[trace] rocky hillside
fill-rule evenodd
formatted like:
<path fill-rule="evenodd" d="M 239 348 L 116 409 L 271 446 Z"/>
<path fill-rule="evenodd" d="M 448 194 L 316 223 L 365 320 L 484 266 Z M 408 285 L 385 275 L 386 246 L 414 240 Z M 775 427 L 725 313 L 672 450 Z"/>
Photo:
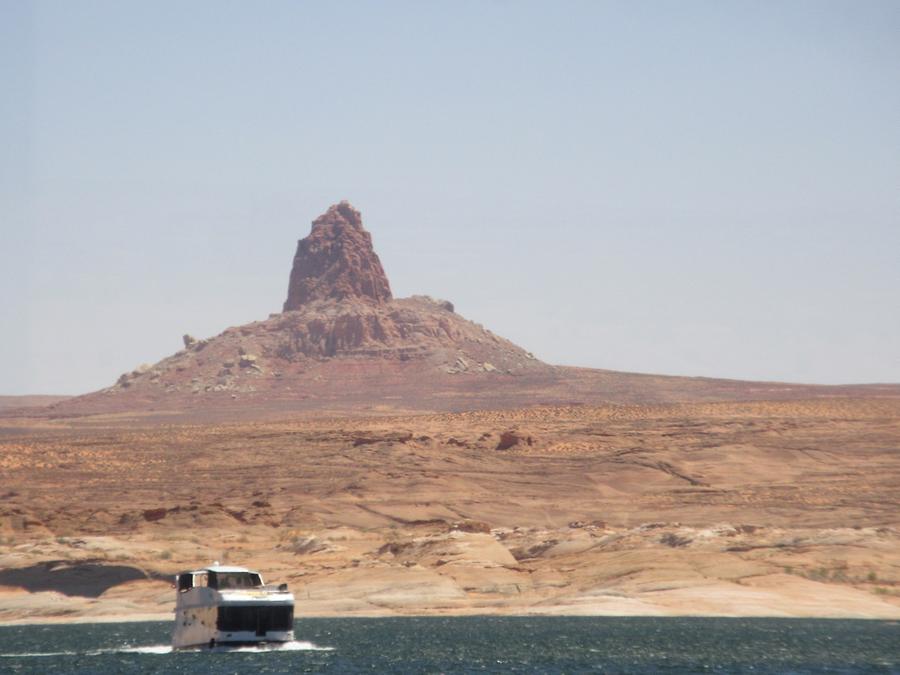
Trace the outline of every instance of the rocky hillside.
<path fill-rule="evenodd" d="M 153 365 L 144 365 L 121 375 L 112 387 L 53 405 L 45 412 L 52 415 L 134 411 L 215 411 L 229 420 L 233 415 L 306 410 L 362 411 L 379 409 L 458 410 L 545 404 L 769 399 L 848 395 L 900 396 L 900 386 L 826 387 L 648 375 L 552 366 L 537 360 L 531 353 L 457 314 L 451 302 L 424 296 L 396 299 L 358 211 L 343 201 L 313 221 L 310 234 L 298 242 L 283 312 L 260 321 L 228 329 L 214 337 L 200 340 L 185 334 L 183 349 Z"/>
<path fill-rule="evenodd" d="M 392 385 L 417 385 L 429 388 L 448 378 L 463 377 L 466 389 L 479 379 L 530 376 L 552 377 L 556 369 L 540 361 L 530 353 L 457 314 L 451 302 L 424 296 L 396 299 L 358 211 L 345 201 L 333 206 L 313 222 L 310 234 L 298 242 L 283 312 L 265 320 L 230 328 L 207 340 L 184 335 L 184 349 L 159 362 L 122 374 L 113 386 L 72 402 L 68 408 L 116 409 L 151 406 L 203 407 L 233 400 L 262 402 L 271 399 L 302 402 L 356 400 L 361 396 L 377 403 L 380 397 L 390 398 Z"/>

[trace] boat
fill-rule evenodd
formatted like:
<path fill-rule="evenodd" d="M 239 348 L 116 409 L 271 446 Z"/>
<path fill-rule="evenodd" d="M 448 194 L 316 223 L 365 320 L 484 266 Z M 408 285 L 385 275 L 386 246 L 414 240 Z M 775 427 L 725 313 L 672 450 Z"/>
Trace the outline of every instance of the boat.
<path fill-rule="evenodd" d="M 232 646 L 285 643 L 293 640 L 294 598 L 286 585 L 265 585 L 259 572 L 240 567 L 219 565 L 215 563 L 209 567 L 178 573 L 175 578 L 176 597 L 175 620 L 172 642 L 175 649 L 204 647 Z"/>

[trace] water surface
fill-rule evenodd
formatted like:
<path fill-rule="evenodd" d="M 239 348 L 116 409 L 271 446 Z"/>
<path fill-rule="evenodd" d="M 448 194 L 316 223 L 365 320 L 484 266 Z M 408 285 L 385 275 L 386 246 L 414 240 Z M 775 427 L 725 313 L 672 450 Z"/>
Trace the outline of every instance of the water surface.
<path fill-rule="evenodd" d="M 0 627 L 0 673 L 196 673 L 286 673 L 309 672 L 344 673 L 461 673 L 502 672 L 538 673 L 639 672 L 670 673 L 900 673 L 900 621 L 758 619 L 557 617 L 430 617 L 422 618 L 338 619 L 302 619 L 295 622 L 296 641 L 283 650 L 265 651 L 253 648 L 236 651 L 174 652 L 169 648 L 170 624 L 161 622 Z"/>

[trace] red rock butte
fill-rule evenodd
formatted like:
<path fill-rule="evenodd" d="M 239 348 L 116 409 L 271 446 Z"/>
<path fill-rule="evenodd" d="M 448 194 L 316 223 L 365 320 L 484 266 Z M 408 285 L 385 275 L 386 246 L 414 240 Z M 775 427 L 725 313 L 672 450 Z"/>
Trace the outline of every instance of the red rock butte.
<path fill-rule="evenodd" d="M 51 415 L 108 412 L 168 411 L 170 415 L 213 414 L 227 418 L 303 410 L 449 410 L 498 409 L 540 404 L 746 400 L 846 395 L 897 396 L 897 385 L 827 387 L 649 375 L 550 365 L 522 348 L 458 314 L 451 302 L 422 295 L 396 299 L 358 210 L 343 200 L 313 221 L 311 232 L 297 244 L 283 313 L 270 314 L 267 319 L 227 329 L 216 336 L 199 340 L 185 334 L 183 349 L 153 365 L 145 365 L 123 374 L 112 387 L 57 403 L 43 410 Z"/>
<path fill-rule="evenodd" d="M 284 304 L 284 311 L 297 310 L 315 300 L 344 300 L 354 298 L 380 304 L 391 301 L 392 295 L 389 282 L 379 259 L 373 248 L 371 236 L 363 227 L 360 212 L 346 201 L 334 205 L 312 222 L 312 231 L 307 237 L 299 240 L 291 271 L 287 299 Z"/>

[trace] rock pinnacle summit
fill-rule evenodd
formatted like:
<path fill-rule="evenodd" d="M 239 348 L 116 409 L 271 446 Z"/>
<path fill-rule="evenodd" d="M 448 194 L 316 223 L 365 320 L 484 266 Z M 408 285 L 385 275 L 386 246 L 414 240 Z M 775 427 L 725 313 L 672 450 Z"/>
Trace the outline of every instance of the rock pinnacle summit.
<path fill-rule="evenodd" d="M 356 299 L 380 305 L 392 301 L 390 285 L 377 255 L 374 251 L 370 233 L 363 228 L 360 212 L 347 201 L 340 201 L 312 222 L 312 230 L 306 238 L 299 240 L 290 276 L 287 299 L 284 304 L 284 311 L 295 311 L 317 300 L 337 300 Z"/>

